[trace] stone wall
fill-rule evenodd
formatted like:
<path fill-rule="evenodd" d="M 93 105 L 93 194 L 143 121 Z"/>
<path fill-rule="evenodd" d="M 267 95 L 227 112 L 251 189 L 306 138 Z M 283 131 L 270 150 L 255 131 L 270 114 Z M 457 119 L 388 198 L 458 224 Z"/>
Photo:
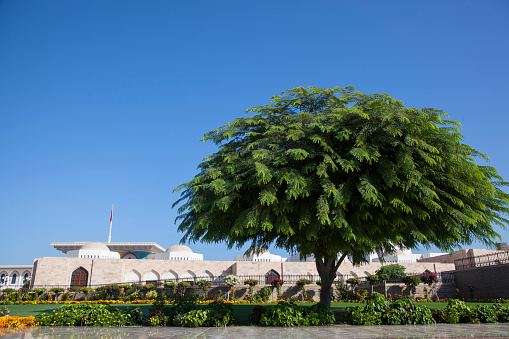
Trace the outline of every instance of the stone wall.
<path fill-rule="evenodd" d="M 184 279 L 216 277 L 234 274 L 241 276 L 256 275 L 263 277 L 271 270 L 275 271 L 281 276 L 298 275 L 317 276 L 315 263 L 297 262 L 257 262 L 169 260 L 133 259 L 103 259 L 56 257 L 35 258 L 32 285 L 37 286 L 69 286 L 71 282 L 71 277 L 74 270 L 82 267 L 89 273 L 88 286 L 94 286 L 117 283 L 159 280 Z M 382 265 L 381 263 L 371 263 L 360 266 L 354 266 L 350 263 L 343 263 L 338 272 L 339 276 L 344 275 L 362 277 L 375 273 Z M 429 270 L 433 272 L 448 271 L 454 269 L 454 264 L 448 263 L 402 263 L 408 273 L 420 273 Z M 261 284 L 266 282 L 258 278 Z"/>
<path fill-rule="evenodd" d="M 473 296 L 475 299 L 494 298 L 509 298 L 509 264 L 497 265 L 458 270 L 454 271 L 454 274 L 457 287 L 462 297 L 469 300 L 471 297 L 471 288 L 468 286 L 471 285 L 473 290 Z"/>
<path fill-rule="evenodd" d="M 454 261 L 460 259 L 464 259 L 483 255 L 492 254 L 500 251 L 496 250 L 478 249 L 471 249 L 467 250 L 462 250 L 456 251 L 452 254 L 446 254 L 423 259 L 416 260 L 420 263 L 433 263 L 431 262 L 440 263 L 450 263 L 454 264 Z"/>

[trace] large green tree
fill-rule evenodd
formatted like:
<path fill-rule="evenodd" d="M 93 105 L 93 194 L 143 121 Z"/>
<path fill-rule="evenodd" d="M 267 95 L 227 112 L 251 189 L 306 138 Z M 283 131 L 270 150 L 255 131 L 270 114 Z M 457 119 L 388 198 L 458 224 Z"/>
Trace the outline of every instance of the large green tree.
<path fill-rule="evenodd" d="M 505 183 L 493 167 L 477 165 L 475 157 L 488 158 L 463 142 L 459 122 L 444 120 L 448 117 L 444 112 L 430 108 L 404 108 L 403 103 L 385 94 L 365 95 L 351 87 L 328 89 L 309 87 L 292 89 L 272 98 L 268 105 L 247 109 L 251 116 L 240 118 L 206 134 L 203 140 L 215 142 L 219 150 L 203 160 L 199 166 L 200 172 L 190 181 L 178 187 L 182 197 L 173 205 L 179 205 L 179 231 L 185 233 L 181 241 L 225 242 L 230 249 L 249 243 L 254 247 L 266 247 L 270 245 L 303 255 L 314 255 L 322 286 L 320 297 L 323 304 L 330 305 L 331 285 L 342 262 L 348 256 L 356 265 L 364 262 L 367 254 L 373 251 L 380 253 L 393 251 L 396 246 L 414 248 L 421 244 L 447 250 L 476 240 L 491 246 L 498 235 L 493 228 L 493 224 L 505 228 L 509 197 L 501 188 Z"/>

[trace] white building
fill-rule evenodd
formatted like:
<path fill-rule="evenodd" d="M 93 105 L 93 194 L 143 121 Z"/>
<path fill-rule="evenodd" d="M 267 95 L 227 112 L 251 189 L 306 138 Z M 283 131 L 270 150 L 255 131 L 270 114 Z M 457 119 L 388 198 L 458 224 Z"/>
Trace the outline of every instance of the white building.
<path fill-rule="evenodd" d="M 266 262 L 283 262 L 287 260 L 287 258 L 284 258 L 278 255 L 271 254 L 266 248 L 249 248 L 243 255 L 239 255 L 235 256 L 234 261 L 243 261 Z"/>
<path fill-rule="evenodd" d="M 101 243 L 94 242 L 90 242 L 83 245 L 77 250 L 71 250 L 66 252 L 66 257 L 77 258 L 101 258 L 116 259 L 120 259 L 120 253 L 111 251 L 105 244 Z"/>
<path fill-rule="evenodd" d="M 153 259 L 160 260 L 194 260 L 203 261 L 203 254 L 194 253 L 188 246 L 180 245 L 173 245 L 168 248 L 164 253 L 156 253 L 153 257 Z"/>
<path fill-rule="evenodd" d="M 0 289 L 10 288 L 17 289 L 21 288 L 25 282 L 31 279 L 32 273 L 32 265 L 2 265 L 0 268 Z"/>

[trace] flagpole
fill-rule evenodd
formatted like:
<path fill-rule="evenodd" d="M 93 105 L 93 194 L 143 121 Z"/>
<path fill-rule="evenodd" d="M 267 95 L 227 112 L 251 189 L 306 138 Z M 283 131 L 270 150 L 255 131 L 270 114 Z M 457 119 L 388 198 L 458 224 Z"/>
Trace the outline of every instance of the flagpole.
<path fill-rule="evenodd" d="M 111 241 L 111 237 L 112 223 L 112 217 L 114 205 L 112 203 L 112 207 L 110 217 L 110 226 L 109 230 L 108 243 L 112 242 Z"/>

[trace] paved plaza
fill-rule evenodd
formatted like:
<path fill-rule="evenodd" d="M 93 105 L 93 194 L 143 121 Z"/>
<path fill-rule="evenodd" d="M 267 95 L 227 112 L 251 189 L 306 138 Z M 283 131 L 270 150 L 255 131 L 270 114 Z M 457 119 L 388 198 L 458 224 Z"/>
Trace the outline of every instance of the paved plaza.
<path fill-rule="evenodd" d="M 105 339 L 128 338 L 197 338 L 201 339 L 224 338 L 235 338 L 239 339 L 256 338 L 297 338 L 301 339 L 314 338 L 436 338 L 509 338 L 509 324 L 439 324 L 433 325 L 381 326 L 347 326 L 343 325 L 333 326 L 287 328 L 267 327 L 188 328 L 172 327 L 42 327 L 19 329 L 13 329 L 11 334 L 5 334 L 3 338 L 9 339 L 56 338 L 100 338 Z"/>

